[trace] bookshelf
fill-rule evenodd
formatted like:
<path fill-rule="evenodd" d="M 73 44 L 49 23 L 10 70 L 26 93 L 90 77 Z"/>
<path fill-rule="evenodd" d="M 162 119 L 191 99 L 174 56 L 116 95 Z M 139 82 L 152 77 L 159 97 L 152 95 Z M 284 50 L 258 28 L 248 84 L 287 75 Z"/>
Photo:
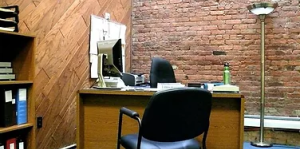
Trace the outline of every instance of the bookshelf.
<path fill-rule="evenodd" d="M 0 127 L 0 136 L 21 135 L 26 138 L 25 143 L 27 149 L 36 149 L 36 125 L 35 118 L 35 99 L 33 99 L 33 88 L 34 84 L 33 81 L 35 73 L 34 68 L 35 70 L 35 47 L 36 41 L 35 36 L 28 34 L 24 34 L 13 32 L 0 31 L 0 62 L 12 62 L 13 73 L 16 75 L 16 79 L 12 81 L 0 81 L 0 87 L 26 88 L 27 88 L 27 123 L 23 124 L 6 127 Z"/>

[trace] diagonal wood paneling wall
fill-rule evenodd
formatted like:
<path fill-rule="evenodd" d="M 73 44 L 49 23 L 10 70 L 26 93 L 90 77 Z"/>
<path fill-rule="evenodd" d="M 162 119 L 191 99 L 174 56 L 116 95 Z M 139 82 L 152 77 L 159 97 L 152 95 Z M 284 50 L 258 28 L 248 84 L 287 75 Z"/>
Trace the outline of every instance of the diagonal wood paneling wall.
<path fill-rule="evenodd" d="M 94 14 L 99 16 L 103 16 L 105 12 L 111 13 L 111 20 L 123 23 L 127 26 L 126 39 L 126 71 L 130 70 L 130 54 L 131 32 L 131 0 L 0 0 L 0 6 L 15 5 L 19 5 L 20 9 L 20 21 L 19 25 L 21 33 L 33 33 L 37 36 L 36 73 L 34 83 L 35 92 L 34 97 L 36 101 L 36 114 L 43 117 L 43 127 L 37 130 L 37 149 L 55 149 L 75 143 L 75 132 L 76 127 L 75 118 L 76 109 L 75 100 L 78 89 L 85 87 L 90 87 L 95 80 L 89 79 L 89 59 L 88 55 L 89 43 L 90 15 Z"/>

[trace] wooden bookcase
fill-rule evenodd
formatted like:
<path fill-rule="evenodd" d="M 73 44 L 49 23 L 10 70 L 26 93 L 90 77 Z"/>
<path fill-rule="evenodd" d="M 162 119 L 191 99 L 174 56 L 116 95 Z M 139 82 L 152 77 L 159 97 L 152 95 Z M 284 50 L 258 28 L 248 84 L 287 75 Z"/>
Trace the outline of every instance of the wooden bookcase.
<path fill-rule="evenodd" d="M 0 31 L 0 62 L 12 62 L 13 74 L 14 72 L 16 76 L 16 80 L 12 81 L 0 81 L 0 86 L 26 87 L 28 91 L 27 92 L 27 122 L 26 124 L 10 126 L 11 127 L 0 127 L 0 135 L 17 135 L 21 134 L 26 137 L 25 142 L 27 149 L 36 149 L 36 143 L 35 136 L 36 138 L 35 107 L 35 99 L 33 99 L 33 81 L 35 73 L 34 68 L 35 70 L 35 51 L 36 43 L 35 36 L 27 34 L 23 34 L 12 32 Z"/>

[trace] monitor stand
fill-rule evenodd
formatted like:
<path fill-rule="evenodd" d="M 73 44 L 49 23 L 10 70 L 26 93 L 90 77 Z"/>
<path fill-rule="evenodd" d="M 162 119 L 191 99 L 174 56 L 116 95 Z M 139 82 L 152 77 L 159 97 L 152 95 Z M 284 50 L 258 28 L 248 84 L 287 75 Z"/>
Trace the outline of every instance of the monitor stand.
<path fill-rule="evenodd" d="M 102 82 L 101 80 L 98 80 L 98 86 L 95 87 L 97 88 L 121 88 L 125 87 L 125 83 L 123 81 L 120 77 L 103 77 L 103 78 Z"/>

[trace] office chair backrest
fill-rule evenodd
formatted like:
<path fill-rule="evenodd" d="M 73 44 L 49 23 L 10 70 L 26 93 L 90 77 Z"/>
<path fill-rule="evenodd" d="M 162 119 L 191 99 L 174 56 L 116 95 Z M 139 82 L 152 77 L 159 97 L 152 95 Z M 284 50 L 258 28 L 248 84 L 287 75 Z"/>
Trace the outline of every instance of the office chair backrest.
<path fill-rule="evenodd" d="M 150 85 L 152 88 L 156 88 L 157 87 L 157 83 L 176 83 L 176 81 L 173 69 L 170 63 L 166 60 L 161 58 L 155 57 L 153 58 L 152 58 L 150 74 Z"/>
<path fill-rule="evenodd" d="M 209 124 L 209 120 L 211 109 L 212 99 L 212 95 L 209 91 L 199 88 L 175 88 L 161 91 L 154 94 L 151 98 L 145 110 L 142 120 L 141 130 L 142 136 L 148 139 L 156 141 L 166 142 L 170 142 L 184 140 L 193 138 L 201 134 L 208 129 Z"/>

